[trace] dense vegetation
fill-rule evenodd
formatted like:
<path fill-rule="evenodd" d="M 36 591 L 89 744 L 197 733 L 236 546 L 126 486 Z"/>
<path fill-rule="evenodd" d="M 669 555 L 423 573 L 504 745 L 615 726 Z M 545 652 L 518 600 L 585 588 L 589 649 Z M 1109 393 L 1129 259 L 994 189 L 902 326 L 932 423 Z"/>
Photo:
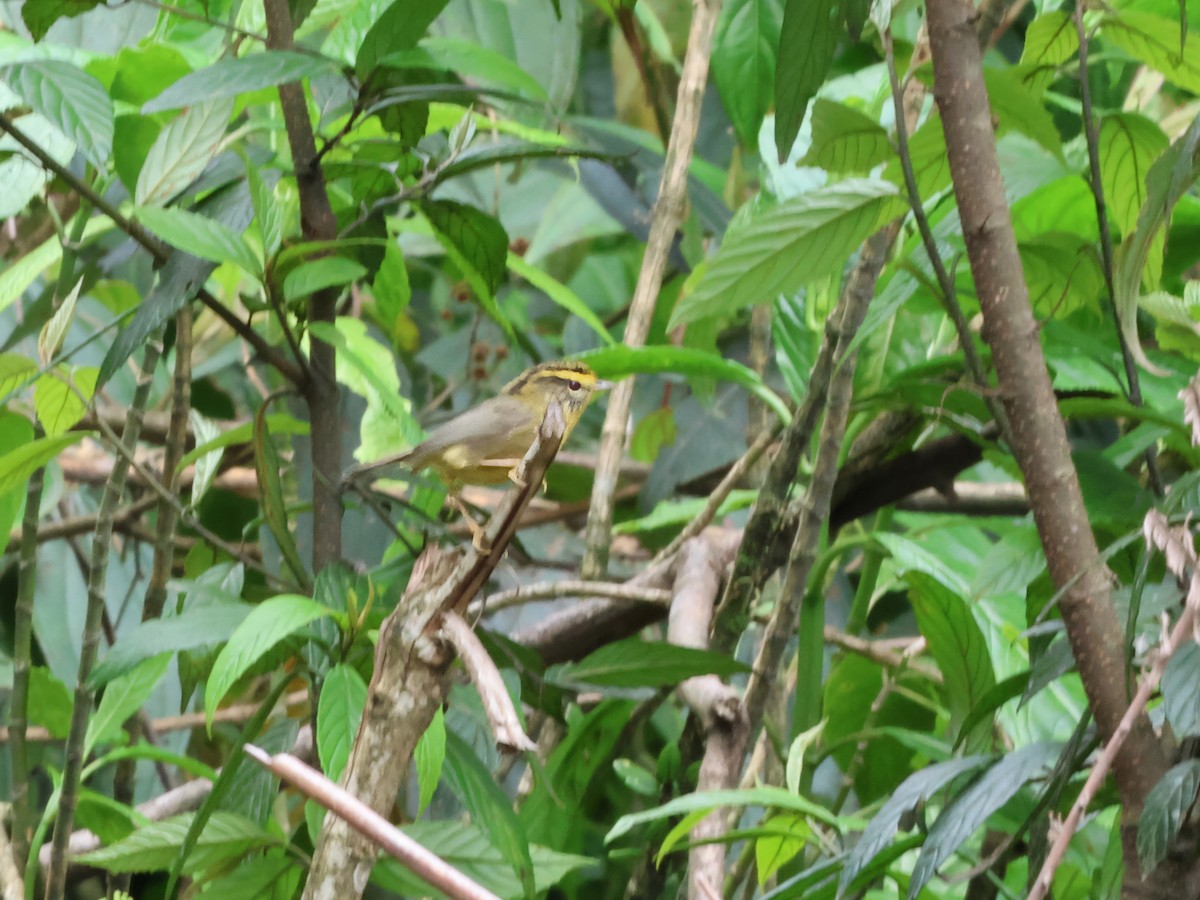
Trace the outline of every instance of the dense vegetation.
<path fill-rule="evenodd" d="M 1171 0 L 1125 0 L 1083 10 L 1054 2 L 850 0 L 641 0 L 264 0 L 258 3 L 25 0 L 0 10 L 0 699 L 7 723 L 0 773 L 0 886 L 4 897 L 409 897 L 1019 897 L 1096 898 L 1200 895 L 1196 831 L 1200 579 L 1191 526 L 1200 504 L 1200 6 Z M 489 540 L 475 548 L 437 478 L 400 472 L 373 486 L 342 479 L 347 467 L 410 447 L 430 428 L 495 393 L 534 362 L 579 358 L 618 387 L 593 404 L 547 472 L 560 432 L 548 416 L 520 484 L 465 490 Z M 292 756 L 301 757 L 471 879 L 455 887 L 392 857 L 328 812 L 328 783 L 299 792 Z"/>

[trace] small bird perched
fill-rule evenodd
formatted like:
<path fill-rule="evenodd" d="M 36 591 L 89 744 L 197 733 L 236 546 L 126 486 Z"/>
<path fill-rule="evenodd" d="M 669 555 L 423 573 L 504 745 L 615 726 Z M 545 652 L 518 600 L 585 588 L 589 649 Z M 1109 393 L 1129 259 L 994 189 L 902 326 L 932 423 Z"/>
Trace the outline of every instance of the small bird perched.
<path fill-rule="evenodd" d="M 427 468 L 435 470 L 448 489 L 450 502 L 466 516 L 478 545 L 480 533 L 459 498 L 460 489 L 467 484 L 492 485 L 516 478 L 516 469 L 533 443 L 550 404 L 557 401 L 564 419 L 564 444 L 594 393 L 611 387 L 611 383 L 601 380 L 585 363 L 567 360 L 536 364 L 507 384 L 497 396 L 486 400 L 435 428 L 426 439 L 408 451 L 351 468 L 342 478 L 345 483 L 389 466 L 402 465 L 415 472 Z"/>

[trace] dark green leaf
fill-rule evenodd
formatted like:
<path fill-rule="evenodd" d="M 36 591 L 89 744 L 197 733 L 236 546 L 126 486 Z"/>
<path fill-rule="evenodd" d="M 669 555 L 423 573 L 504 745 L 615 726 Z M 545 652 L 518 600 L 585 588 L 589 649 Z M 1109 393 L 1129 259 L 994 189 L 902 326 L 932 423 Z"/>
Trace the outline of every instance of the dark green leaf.
<path fill-rule="evenodd" d="M 1137 846 L 1143 876 L 1148 876 L 1167 855 L 1200 791 L 1200 760 L 1190 759 L 1176 765 L 1166 773 L 1148 794 L 1138 823 Z"/>
<path fill-rule="evenodd" d="M 758 135 L 764 116 L 771 108 L 774 97 L 776 63 L 783 12 L 781 0 L 730 0 L 722 5 L 717 25 L 711 62 L 712 72 L 726 110 L 740 140 L 747 147 L 757 147 Z"/>
<path fill-rule="evenodd" d="M 777 295 L 795 292 L 806 285 L 839 273 L 852 252 L 882 224 L 902 213 L 907 206 L 894 185 L 879 180 L 849 179 L 781 203 L 747 219 L 741 226 L 731 228 L 698 284 L 682 297 L 672 316 L 670 328 L 714 315 L 730 315 L 753 304 L 773 302 Z"/>
<path fill-rule="evenodd" d="M 780 163 L 786 160 L 798 133 L 810 101 L 825 80 L 833 60 L 838 41 L 842 33 L 842 25 L 835 0 L 787 0 L 783 13 L 775 83 L 776 112 L 775 141 Z"/>
<path fill-rule="evenodd" d="M 942 863 L 952 855 L 995 812 L 1011 799 L 1027 782 L 1039 777 L 1057 760 L 1062 745 L 1056 743 L 1040 742 L 1009 752 L 977 778 L 964 790 L 956 795 L 938 817 L 930 830 L 914 869 L 907 896 L 914 900 Z"/>
<path fill-rule="evenodd" d="M 747 667 L 729 655 L 679 646 L 664 642 L 644 641 L 632 638 L 607 645 L 589 655 L 580 662 L 564 666 L 558 678 L 572 682 L 617 688 L 660 687 L 676 684 L 688 678 L 704 674 L 731 675 L 748 671 Z"/>
<path fill-rule="evenodd" d="M 114 113 L 112 100 L 99 82 L 89 74 L 67 62 L 55 60 L 30 60 L 11 65 L 0 71 L 0 76 L 28 106 L 51 122 L 76 145 L 87 160 L 101 170 L 107 167 L 112 151 L 114 127 Z"/>
<path fill-rule="evenodd" d="M 488 294 L 493 295 L 505 277 L 508 239 L 502 225 L 493 217 L 474 207 L 452 201 L 436 200 L 423 203 L 421 208 L 438 234 L 450 244 L 483 280 Z"/>
<path fill-rule="evenodd" d="M 270 433 L 266 414 L 269 407 L 265 402 L 258 409 L 255 419 L 254 448 L 257 475 L 262 494 L 263 515 L 294 578 L 301 584 L 308 584 L 308 573 L 300 557 L 289 525 L 282 481 L 282 463 Z"/>
<path fill-rule="evenodd" d="M 453 732 L 447 732 L 445 782 L 471 814 L 474 823 L 487 833 L 492 843 L 517 876 L 528 899 L 536 895 L 534 870 L 527 837 L 509 799 L 496 783 L 490 772 L 475 756 L 468 745 Z"/>
<path fill-rule="evenodd" d="M 365 79 L 386 55 L 414 47 L 446 5 L 447 0 L 396 0 L 383 13 L 366 34 L 358 50 L 355 63 L 357 74 Z"/>
<path fill-rule="evenodd" d="M 274 86 L 330 73 L 333 69 L 332 62 L 317 56 L 297 52 L 275 50 L 250 54 L 242 57 L 227 57 L 181 78 L 156 97 L 144 104 L 141 111 L 143 115 L 190 106 L 197 103 L 236 96 Z"/>
<path fill-rule="evenodd" d="M 41 41 L 46 35 L 52 25 L 61 18 L 70 18 L 81 15 L 103 4 L 101 0 L 29 0 L 20 6 L 22 18 L 34 41 Z"/>

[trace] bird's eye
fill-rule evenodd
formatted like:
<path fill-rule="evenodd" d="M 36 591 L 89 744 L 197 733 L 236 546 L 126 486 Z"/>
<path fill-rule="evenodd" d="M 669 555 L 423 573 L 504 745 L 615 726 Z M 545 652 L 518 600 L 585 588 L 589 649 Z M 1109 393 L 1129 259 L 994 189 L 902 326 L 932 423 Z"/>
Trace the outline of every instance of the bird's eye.
<path fill-rule="evenodd" d="M 568 386 L 572 392 L 579 391 L 583 385 L 578 381 L 571 381 Z"/>

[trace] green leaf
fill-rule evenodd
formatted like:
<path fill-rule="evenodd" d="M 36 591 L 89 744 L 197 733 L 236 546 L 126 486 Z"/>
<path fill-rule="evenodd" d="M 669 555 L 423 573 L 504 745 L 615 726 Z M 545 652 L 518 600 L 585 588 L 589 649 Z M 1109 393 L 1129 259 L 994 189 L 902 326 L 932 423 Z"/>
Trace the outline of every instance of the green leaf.
<path fill-rule="evenodd" d="M 264 179 L 257 166 L 247 157 L 245 161 L 246 174 L 254 210 L 254 219 L 257 224 L 261 238 L 264 258 L 269 261 L 277 253 L 281 246 L 289 225 L 286 214 L 289 210 L 288 204 L 277 197 L 271 183 Z"/>
<path fill-rule="evenodd" d="M 41 41 L 55 22 L 61 18 L 69 18 L 81 15 L 103 4 L 102 0 L 34 0 L 34 2 L 23 3 L 20 8 L 22 18 L 30 32 L 34 41 Z"/>
<path fill-rule="evenodd" d="M 792 814 L 770 815 L 759 827 L 760 833 L 754 842 L 757 879 L 760 888 L 775 875 L 778 870 L 799 855 L 808 843 L 814 839 L 814 831 L 805 818 Z"/>
<path fill-rule="evenodd" d="M 344 663 L 339 663 L 330 670 L 322 684 L 318 705 L 316 732 L 318 754 L 324 774 L 333 781 L 339 781 L 349 757 L 366 702 L 367 686 L 358 672 Z"/>
<path fill-rule="evenodd" d="M 738 808 L 750 806 L 779 809 L 794 812 L 817 820 L 839 831 L 843 823 L 822 806 L 781 788 L 771 787 L 758 787 L 747 789 L 697 792 L 673 799 L 667 803 L 653 809 L 621 816 L 605 836 L 605 843 L 610 844 L 640 825 L 679 815 L 710 810 L 725 806 Z"/>
<path fill-rule="evenodd" d="M 255 53 L 241 57 L 227 57 L 181 78 L 153 99 L 144 104 L 141 111 L 143 115 L 186 107 L 199 103 L 238 96 L 262 89 L 335 72 L 332 61 L 317 56 L 291 51 L 275 50 Z"/>
<path fill-rule="evenodd" d="M 1063 154 L 1062 141 L 1050 113 L 1038 97 L 1022 82 L 1017 70 L 985 67 L 984 77 L 993 114 L 998 121 L 997 134 L 1001 135 L 1010 130 L 1017 131 L 1031 138 L 1055 157 L 1061 159 Z"/>
<path fill-rule="evenodd" d="M 0 461 L 10 451 L 25 445 L 33 440 L 34 432 L 32 423 L 23 416 L 0 407 Z M 0 490 L 0 553 L 4 552 L 12 529 L 24 505 L 28 485 L 24 482 L 17 482 L 4 490 Z M 5 363 L 9 358 L 22 359 L 18 357 L 0 354 L 0 393 L 4 392 L 5 378 L 4 373 Z"/>
<path fill-rule="evenodd" d="M 414 752 L 414 761 L 419 788 L 418 817 L 425 811 L 432 799 L 437 786 L 440 780 L 446 754 L 446 727 L 444 710 L 439 707 L 425 732 L 421 735 Z"/>
<path fill-rule="evenodd" d="M 98 706 L 89 720 L 84 745 L 85 756 L 89 755 L 96 747 L 123 737 L 122 724 L 140 710 L 168 669 L 172 656 L 171 652 L 161 652 L 156 656 L 146 659 L 129 672 L 110 682 L 105 689 Z"/>
<path fill-rule="evenodd" d="M 728 676 L 749 671 L 746 666 L 729 655 L 679 646 L 674 644 L 630 638 L 604 646 L 576 663 L 564 665 L 559 671 L 557 681 L 617 688 L 662 687 L 676 684 L 691 677 L 707 674 Z"/>
<path fill-rule="evenodd" d="M 908 900 L 914 900 L 943 863 L 995 812 L 1011 799 L 1027 782 L 1041 777 L 1058 756 L 1061 748 L 1058 743 L 1040 742 L 1013 751 L 1005 755 L 952 799 L 931 827 L 914 869 L 908 889 Z"/>
<path fill-rule="evenodd" d="M 368 274 L 368 270 L 356 261 L 341 256 L 330 256 L 303 263 L 289 271 L 284 280 L 284 296 L 286 301 L 290 303 L 330 287 L 338 287 L 360 280 Z"/>
<path fill-rule="evenodd" d="M 377 65 L 393 68 L 443 69 L 454 72 L 465 80 L 516 92 L 532 100 L 544 102 L 548 99 L 545 87 L 509 57 L 497 51 L 471 41 L 451 37 L 430 35 L 425 37 L 418 48 L 388 53 Z"/>
<path fill-rule="evenodd" d="M 754 371 L 736 361 L 697 348 L 657 345 L 633 348 L 623 344 L 618 344 L 611 347 L 598 349 L 579 354 L 578 358 L 587 363 L 601 378 L 616 379 L 632 374 L 653 374 L 674 373 L 692 377 L 712 378 L 742 385 L 769 406 L 784 423 L 790 421 L 790 415 L 785 404 L 762 380 Z"/>
<path fill-rule="evenodd" d="M 859 874 L 874 858 L 894 843 L 896 832 L 904 815 L 961 776 L 973 772 L 989 762 L 989 756 L 969 756 L 931 765 L 908 777 L 890 796 L 867 826 L 847 857 L 839 881 L 839 892 L 844 892 Z"/>
<path fill-rule="evenodd" d="M 1134 227 L 1146 198 L 1148 173 L 1152 165 L 1166 149 L 1169 143 L 1161 128 L 1153 121 L 1141 115 L 1130 113 L 1115 113 L 1102 118 L 1099 131 L 1099 147 L 1101 180 L 1107 207 L 1122 235 L 1128 234 Z"/>
<path fill-rule="evenodd" d="M 601 320 L 586 304 L 582 299 L 569 288 L 540 269 L 528 263 L 521 257 L 509 252 L 506 259 L 507 268 L 545 294 L 553 302 L 568 312 L 578 317 L 598 335 L 604 343 L 611 346 L 617 343 Z"/>
<path fill-rule="evenodd" d="M 135 211 L 136 218 L 150 231 L 165 242 L 182 251 L 217 264 L 232 262 L 250 274 L 259 275 L 262 270 L 262 265 L 242 235 L 235 232 L 229 226 L 197 213 L 174 207 L 144 206 Z"/>
<path fill-rule="evenodd" d="M 836 48 L 843 31 L 837 4 L 834 0 L 787 0 L 783 14 L 775 82 L 776 111 L 775 142 L 780 163 L 786 160 L 795 141 L 810 101 L 824 81 L 832 64 Z"/>
<path fill-rule="evenodd" d="M 363 39 L 356 56 L 355 67 L 360 78 L 366 78 L 386 55 L 414 47 L 447 4 L 447 0 L 397 0 L 390 5 L 372 26 Z"/>
<path fill-rule="evenodd" d="M 656 459 L 661 448 L 673 444 L 678 434 L 673 410 L 669 407 L 657 409 L 648 414 L 635 426 L 630 444 L 630 455 L 636 460 L 649 463 Z"/>
<path fill-rule="evenodd" d="M 1018 247 L 1032 305 L 1039 316 L 1053 316 L 1063 318 L 1080 309 L 1096 309 L 1105 287 L 1103 275 L 1093 242 L 1073 234 L 1041 234 L 1034 241 L 1020 241 Z"/>
<path fill-rule="evenodd" d="M 1182 40 L 1180 21 L 1126 8 L 1104 19 L 1101 34 L 1104 39 L 1111 42 L 1141 62 L 1165 75 L 1168 80 L 1193 93 L 1200 93 L 1200 36 L 1194 33 Z"/>
<path fill-rule="evenodd" d="M 163 205 L 190 185 L 204 170 L 221 147 L 227 126 L 234 109 L 234 99 L 222 98 L 193 104 L 162 129 L 152 145 L 139 174 L 135 191 L 135 203 L 138 207 Z"/>
<path fill-rule="evenodd" d="M 255 416 L 254 455 L 257 479 L 262 491 L 262 502 L 263 516 L 294 578 L 303 586 L 309 583 L 308 573 L 300 557 L 289 524 L 282 480 L 283 465 L 269 430 L 266 413 L 269 407 L 265 402 L 259 408 Z"/>
<path fill-rule="evenodd" d="M 32 474 L 57 456 L 59 452 L 81 440 L 85 434 L 79 432 L 50 436 L 31 441 L 11 450 L 0 457 L 0 495 L 17 487 L 22 487 Z"/>
<path fill-rule="evenodd" d="M 1162 678 L 1162 690 L 1165 712 L 1177 739 L 1191 738 L 1200 734 L 1200 693 L 1195 688 L 1197 676 L 1200 671 L 1200 647 L 1194 642 L 1188 642 L 1175 653 L 1168 662 Z"/>
<path fill-rule="evenodd" d="M 55 311 L 53 316 L 48 320 L 39 333 L 38 340 L 38 357 L 43 366 L 49 365 L 58 353 L 73 321 L 79 292 L 82 285 L 81 277 Z"/>
<path fill-rule="evenodd" d="M 53 676 L 49 668 L 42 666 L 32 666 L 29 672 L 27 709 L 29 724 L 44 726 L 55 739 L 66 739 L 70 730 L 73 702 L 72 694 L 65 684 Z"/>
<path fill-rule="evenodd" d="M 1200 787 L 1200 760 L 1190 759 L 1173 766 L 1152 789 L 1147 796 L 1138 824 L 1137 847 L 1143 875 L 1148 876 L 1167 855 L 1197 798 Z"/>
<path fill-rule="evenodd" d="M 713 76 L 734 129 L 742 145 L 755 148 L 764 116 L 771 108 L 774 98 L 776 63 L 783 12 L 781 0 L 730 0 L 722 5 L 717 23 L 711 62 Z"/>
<path fill-rule="evenodd" d="M 613 534 L 638 534 L 666 527 L 681 526 L 693 520 L 707 506 L 708 498 L 688 498 L 690 499 L 661 501 L 646 515 L 616 523 L 613 528 Z M 719 508 L 717 515 L 718 519 L 738 510 L 752 507 L 759 493 L 755 490 L 733 490 Z"/>
<path fill-rule="evenodd" d="M 670 328 L 710 316 L 730 315 L 750 305 L 775 301 L 776 295 L 792 293 L 809 284 L 840 272 L 849 256 L 879 226 L 904 212 L 906 205 L 894 185 L 878 180 L 850 179 L 783 202 L 756 215 L 728 233 L 695 290 L 681 298 L 671 318 Z"/>
<path fill-rule="evenodd" d="M 445 780 L 448 786 L 460 800 L 471 815 L 473 822 L 487 833 L 493 846 L 497 849 L 520 880 L 525 896 L 532 899 L 536 893 L 534 869 L 527 837 L 507 795 L 497 785 L 490 772 L 475 756 L 468 745 L 453 732 L 447 732 Z"/>
<path fill-rule="evenodd" d="M 183 842 L 195 814 L 188 813 L 142 827 L 129 836 L 109 846 L 77 857 L 81 863 L 113 872 L 145 872 L 163 870 L 170 866 Z M 280 845 L 278 839 L 243 817 L 227 812 L 215 812 L 208 821 L 189 860 L 188 873 L 195 873 L 223 860 L 233 858 L 254 849 Z"/>
<path fill-rule="evenodd" d="M 1023 51 L 1019 62 L 1022 68 L 1044 66 L 1054 69 L 1066 62 L 1075 58 L 1078 50 L 1078 35 L 1071 16 L 1068 12 L 1054 11 L 1037 16 L 1026 29 Z"/>
<path fill-rule="evenodd" d="M 945 691 L 951 716 L 951 731 L 958 731 L 972 711 L 995 685 L 995 674 L 985 637 L 967 605 L 963 595 L 955 593 L 931 576 L 910 571 L 905 577 L 911 589 L 909 595 L 920 633 L 924 636 L 945 680 Z"/>
<path fill-rule="evenodd" d="M 256 606 L 237 628 L 216 658 L 205 692 L 205 705 L 206 719 L 210 728 L 213 714 L 227 693 L 244 673 L 279 643 L 312 621 L 330 614 L 329 610 L 305 596 L 286 594 L 271 598 Z"/>
<path fill-rule="evenodd" d="M 240 444 L 251 443 L 254 432 L 254 422 L 244 422 L 227 430 L 220 432 L 210 439 L 198 444 L 181 459 L 179 466 L 180 471 L 200 458 L 217 450 Z M 310 431 L 310 425 L 286 413 L 275 413 L 267 416 L 267 423 L 272 435 L 307 435 Z"/>
<path fill-rule="evenodd" d="M 461 257 L 482 279 L 488 295 L 493 296 L 506 275 L 508 237 L 498 220 L 477 208 L 453 201 L 427 201 L 420 206 L 437 234 L 457 250 Z"/>
<path fill-rule="evenodd" d="M 951 178 L 943 128 L 939 116 L 935 110 L 908 140 L 909 152 L 919 195 L 926 201 L 950 185 Z M 895 155 L 885 168 L 883 177 L 900 188 L 904 188 L 904 178 L 899 157 Z"/>
<path fill-rule="evenodd" d="M 832 173 L 845 174 L 858 174 L 867 172 L 876 166 L 893 158 L 893 151 L 886 130 L 876 121 L 854 108 L 819 97 L 813 104 L 812 121 L 812 142 L 809 151 L 800 161 L 801 165 L 820 167 Z"/>
<path fill-rule="evenodd" d="M 0 71 L 0 75 L 9 86 L 29 107 L 52 123 L 77 146 L 86 159 L 101 171 L 107 167 L 112 153 L 114 122 L 113 103 L 105 89 L 94 77 L 68 62 L 47 59 L 18 62 Z"/>
<path fill-rule="evenodd" d="M 82 367 L 73 371 L 69 371 L 60 366 L 42 376 L 36 381 L 34 403 L 38 418 L 47 436 L 58 436 L 76 425 L 86 412 L 93 395 L 98 371 L 95 367 Z"/>

